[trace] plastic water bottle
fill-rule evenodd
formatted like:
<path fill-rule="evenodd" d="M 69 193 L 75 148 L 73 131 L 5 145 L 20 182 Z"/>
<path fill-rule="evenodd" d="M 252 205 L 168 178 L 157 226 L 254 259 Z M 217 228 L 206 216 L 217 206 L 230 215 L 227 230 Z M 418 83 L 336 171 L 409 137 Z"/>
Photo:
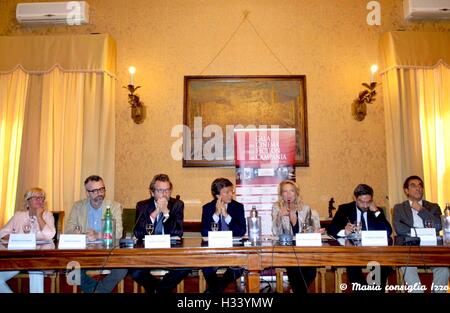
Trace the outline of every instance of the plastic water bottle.
<path fill-rule="evenodd" d="M 256 206 L 252 206 L 252 211 L 251 209 L 250 215 L 248 219 L 248 228 L 249 240 L 254 243 L 258 243 L 261 239 L 261 235 L 262 231 L 261 226 L 261 217 L 258 216 L 258 213 L 256 209 Z"/>
<path fill-rule="evenodd" d="M 107 206 L 104 218 L 103 235 L 103 242 L 106 248 L 112 247 L 113 243 L 113 229 L 112 214 L 110 208 L 110 206 Z"/>
<path fill-rule="evenodd" d="M 447 202 L 446 205 L 444 212 L 443 219 L 443 237 L 444 244 L 450 244 L 450 203 Z"/>

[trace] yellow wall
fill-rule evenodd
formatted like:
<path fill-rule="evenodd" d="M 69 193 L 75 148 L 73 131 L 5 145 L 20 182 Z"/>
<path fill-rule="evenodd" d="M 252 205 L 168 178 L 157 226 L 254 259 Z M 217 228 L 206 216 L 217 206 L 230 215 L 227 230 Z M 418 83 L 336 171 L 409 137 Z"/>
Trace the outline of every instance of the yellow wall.
<path fill-rule="evenodd" d="M 175 139 L 170 136 L 172 126 L 183 123 L 183 75 L 198 75 L 216 54 L 240 22 L 244 10 L 250 11 L 250 19 L 266 42 L 292 74 L 303 74 L 307 77 L 309 153 L 310 167 L 297 168 L 297 177 L 305 201 L 325 216 L 329 198 L 334 197 L 337 204 L 350 201 L 354 185 L 363 182 L 373 185 L 378 205 L 386 205 L 387 180 L 384 115 L 381 94 L 368 109 L 368 115 L 363 122 L 356 122 L 351 115 L 351 103 L 361 89 L 360 83 L 370 79 L 369 66 L 378 61 L 378 39 L 384 31 L 403 29 L 428 30 L 450 30 L 449 22 L 408 23 L 403 20 L 401 0 L 380 1 L 382 8 L 381 26 L 369 26 L 366 22 L 368 1 L 358 0 L 249 0 L 245 1 L 231 0 L 134 0 L 130 1 L 110 0 L 88 0 L 91 7 L 91 25 L 77 27 L 56 27 L 24 28 L 15 22 L 15 0 L 0 0 L 0 35 L 88 33 L 92 32 L 109 33 L 117 41 L 118 55 L 117 63 L 116 144 L 116 199 L 128 208 L 147 196 L 148 183 L 154 174 L 164 171 L 170 175 L 175 185 L 174 193 L 181 195 L 186 204 L 185 220 L 200 220 L 200 204 L 210 200 L 210 183 L 215 177 L 224 176 L 234 180 L 234 168 L 182 168 L 181 162 L 172 160 L 170 149 Z M 271 75 L 288 74 L 264 45 L 246 22 L 220 56 L 203 74 L 208 75 Z M 127 67 L 133 64 L 137 69 L 135 83 L 144 87 L 139 92 L 148 110 L 148 119 L 141 125 L 134 124 L 130 118 L 126 91 L 120 87 L 128 83 Z"/>

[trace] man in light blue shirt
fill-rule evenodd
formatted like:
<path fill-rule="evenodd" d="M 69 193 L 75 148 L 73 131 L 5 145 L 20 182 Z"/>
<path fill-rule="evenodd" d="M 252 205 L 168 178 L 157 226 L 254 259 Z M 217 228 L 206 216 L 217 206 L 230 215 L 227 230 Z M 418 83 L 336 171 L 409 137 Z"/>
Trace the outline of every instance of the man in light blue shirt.
<path fill-rule="evenodd" d="M 86 191 L 87 198 L 76 202 L 73 206 L 66 224 L 65 233 L 77 233 L 81 232 L 86 234 L 88 242 L 95 242 L 102 239 L 102 218 L 104 215 L 107 207 L 110 207 L 113 218 L 116 222 L 115 233 L 119 239 L 122 235 L 122 206 L 117 202 L 109 200 L 105 200 L 106 189 L 102 178 L 93 174 L 87 178 L 84 183 Z M 114 288 L 127 274 L 127 269 L 109 269 L 110 273 L 101 280 L 97 281 L 88 275 L 84 268 L 81 272 L 81 289 L 86 293 L 110 293 Z"/>

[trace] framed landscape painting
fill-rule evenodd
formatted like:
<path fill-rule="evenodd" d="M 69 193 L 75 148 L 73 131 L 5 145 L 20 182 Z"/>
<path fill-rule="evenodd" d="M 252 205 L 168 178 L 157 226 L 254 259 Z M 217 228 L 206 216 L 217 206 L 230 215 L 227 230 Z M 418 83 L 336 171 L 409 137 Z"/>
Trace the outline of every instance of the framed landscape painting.
<path fill-rule="evenodd" d="M 306 96 L 306 79 L 304 75 L 291 75 L 287 76 L 184 76 L 184 118 L 183 145 L 183 167 L 234 167 L 234 128 L 296 128 L 296 166 L 309 166 L 308 159 L 307 115 Z"/>

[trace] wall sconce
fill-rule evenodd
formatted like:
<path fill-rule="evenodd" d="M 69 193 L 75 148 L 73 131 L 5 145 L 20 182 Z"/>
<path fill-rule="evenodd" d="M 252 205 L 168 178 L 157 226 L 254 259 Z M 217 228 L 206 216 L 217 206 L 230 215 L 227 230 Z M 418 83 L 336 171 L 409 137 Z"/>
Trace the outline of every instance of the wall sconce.
<path fill-rule="evenodd" d="M 358 121 L 363 121 L 367 113 L 367 104 L 371 103 L 375 100 L 377 83 L 375 80 L 375 74 L 378 70 L 378 66 L 375 64 L 373 64 L 370 69 L 371 71 L 371 80 L 370 84 L 362 83 L 365 88 L 366 89 L 360 92 L 358 98 L 355 99 L 352 104 L 352 114 L 354 118 Z"/>
<path fill-rule="evenodd" d="M 127 89 L 129 91 L 128 98 L 128 103 L 130 104 L 131 110 L 131 116 L 133 120 L 136 124 L 139 124 L 143 122 L 145 118 L 145 108 L 140 100 L 139 96 L 135 94 L 135 91 L 141 87 L 142 86 L 134 86 L 134 75 L 136 71 L 135 67 L 131 66 L 132 67 L 129 67 L 130 78 L 130 82 L 127 86 L 123 86 L 123 88 Z"/>

